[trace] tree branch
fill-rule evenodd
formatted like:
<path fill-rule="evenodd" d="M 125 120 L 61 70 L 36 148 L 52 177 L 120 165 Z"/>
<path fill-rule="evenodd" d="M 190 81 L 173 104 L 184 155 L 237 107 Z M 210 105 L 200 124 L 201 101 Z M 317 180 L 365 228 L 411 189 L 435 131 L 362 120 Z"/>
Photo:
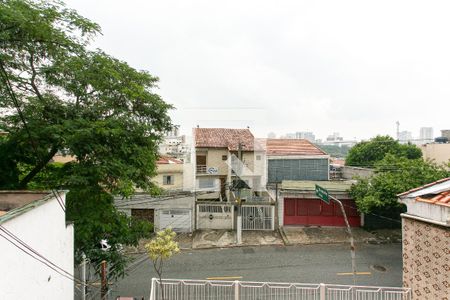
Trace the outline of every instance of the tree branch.
<path fill-rule="evenodd" d="M 19 187 L 24 189 L 31 180 L 42 170 L 58 151 L 58 147 L 54 145 L 52 147 L 50 151 L 43 159 L 37 158 L 38 163 L 37 164 L 19 183 Z"/>

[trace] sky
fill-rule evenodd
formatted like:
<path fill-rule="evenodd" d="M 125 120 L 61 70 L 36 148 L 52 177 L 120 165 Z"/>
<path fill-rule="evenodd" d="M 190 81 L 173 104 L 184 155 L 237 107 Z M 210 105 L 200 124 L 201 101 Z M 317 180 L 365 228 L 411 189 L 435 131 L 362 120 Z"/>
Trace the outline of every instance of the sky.
<path fill-rule="evenodd" d="M 248 126 L 256 136 L 265 137 L 271 131 L 278 135 L 299 131 L 312 131 L 321 139 L 334 132 L 338 132 L 346 139 L 366 139 L 379 134 L 396 135 L 396 121 L 400 121 L 400 130 L 407 130 L 418 136 L 420 127 L 434 127 L 434 136 L 440 136 L 440 129 L 450 129 L 450 40 L 448 34 L 450 26 L 450 1 L 344 1 L 301 1 L 228 0 L 224 1 L 204 0 L 127 0 L 65 0 L 67 6 L 75 9 L 82 15 L 98 23 L 102 28 L 102 35 L 96 38 L 93 45 L 139 69 L 145 70 L 160 78 L 158 93 L 177 108 L 170 113 L 174 123 L 181 125 L 182 133 L 190 133 L 193 126 L 244 128 Z"/>

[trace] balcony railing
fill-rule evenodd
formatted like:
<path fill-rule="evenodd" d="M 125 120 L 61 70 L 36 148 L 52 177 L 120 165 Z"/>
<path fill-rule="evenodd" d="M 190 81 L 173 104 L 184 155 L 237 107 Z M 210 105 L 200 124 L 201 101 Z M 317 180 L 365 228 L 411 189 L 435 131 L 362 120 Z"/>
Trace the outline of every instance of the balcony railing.
<path fill-rule="evenodd" d="M 198 165 L 197 164 L 196 169 L 197 174 L 207 174 L 207 166 L 205 165 Z"/>

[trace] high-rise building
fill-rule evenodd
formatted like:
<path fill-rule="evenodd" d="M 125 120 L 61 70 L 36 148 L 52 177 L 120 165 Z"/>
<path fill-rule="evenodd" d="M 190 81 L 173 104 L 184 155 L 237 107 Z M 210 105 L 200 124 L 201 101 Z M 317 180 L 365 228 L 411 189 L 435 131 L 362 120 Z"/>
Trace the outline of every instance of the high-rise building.
<path fill-rule="evenodd" d="M 431 127 L 421 127 L 420 129 L 420 133 L 419 138 L 422 143 L 427 143 L 432 142 L 434 137 L 433 134 L 433 128 Z"/>
<path fill-rule="evenodd" d="M 411 142 L 413 140 L 412 137 L 412 133 L 409 131 L 401 131 L 400 133 L 399 131 L 398 138 L 399 142 L 404 143 Z"/>
<path fill-rule="evenodd" d="M 305 139 L 309 141 L 314 143 L 315 141 L 315 136 L 313 132 L 309 132 L 303 131 L 301 132 L 297 132 L 295 133 L 296 139 Z"/>

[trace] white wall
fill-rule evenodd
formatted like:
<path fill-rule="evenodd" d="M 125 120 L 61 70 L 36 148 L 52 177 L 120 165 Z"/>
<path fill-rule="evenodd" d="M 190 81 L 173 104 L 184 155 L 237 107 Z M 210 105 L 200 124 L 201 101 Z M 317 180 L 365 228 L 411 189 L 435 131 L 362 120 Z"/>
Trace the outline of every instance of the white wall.
<path fill-rule="evenodd" d="M 53 299 L 57 300 L 74 298 L 74 282 L 64 277 L 53 270 L 24 253 L 0 236 L 0 263 L 2 275 L 0 281 L 0 299 Z M 74 269 L 73 242 L 73 225 L 66 226 L 65 215 L 55 198 L 47 202 L 3 223 L 3 227 L 10 231 L 45 257 L 54 263 L 72 274 Z M 65 201 L 65 195 L 61 195 Z"/>

